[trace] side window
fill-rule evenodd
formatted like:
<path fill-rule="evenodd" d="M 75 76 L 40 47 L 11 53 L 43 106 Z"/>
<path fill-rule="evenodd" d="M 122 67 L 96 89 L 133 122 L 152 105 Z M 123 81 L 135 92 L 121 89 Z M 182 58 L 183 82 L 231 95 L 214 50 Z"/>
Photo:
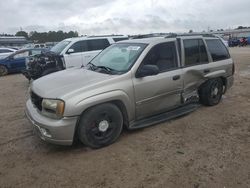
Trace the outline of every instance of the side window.
<path fill-rule="evenodd" d="M 209 40 L 210 39 L 206 40 L 206 41 L 208 48 L 209 51 L 212 57 L 213 61 L 217 61 L 224 60 L 230 58 L 230 56 L 228 52 L 228 51 L 225 46 L 220 39 L 211 39 Z"/>
<path fill-rule="evenodd" d="M 147 55 L 143 61 L 143 64 L 146 65 L 146 64 L 155 65 L 159 67 L 160 72 L 165 72 L 174 69 L 178 67 L 177 60 L 176 50 L 175 43 L 173 42 L 167 42 L 169 43 L 165 43 L 159 44 L 155 46 L 149 51 Z"/>
<path fill-rule="evenodd" d="M 87 44 L 86 40 L 82 40 L 84 41 L 79 41 L 73 44 L 70 48 L 71 49 L 73 49 L 75 54 L 76 53 L 87 51 Z"/>
<path fill-rule="evenodd" d="M 102 50 L 109 46 L 110 45 L 107 39 L 91 39 L 93 40 L 88 40 L 88 49 L 89 51 Z"/>
<path fill-rule="evenodd" d="M 185 66 L 189 66 L 196 65 L 209 62 L 208 61 L 208 58 L 204 42 L 200 39 L 186 39 L 182 42 L 184 43 L 185 59 Z"/>

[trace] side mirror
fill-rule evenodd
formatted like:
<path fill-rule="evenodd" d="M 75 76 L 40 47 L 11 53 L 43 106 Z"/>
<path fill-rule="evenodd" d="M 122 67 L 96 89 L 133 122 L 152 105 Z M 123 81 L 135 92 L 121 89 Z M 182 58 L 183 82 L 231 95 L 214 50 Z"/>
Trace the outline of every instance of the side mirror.
<path fill-rule="evenodd" d="M 139 69 L 136 74 L 136 78 L 139 78 L 149 76 L 160 74 L 158 73 L 160 72 L 158 66 L 154 65 L 144 65 L 140 68 Z"/>
<path fill-rule="evenodd" d="M 70 48 L 69 50 L 68 48 L 67 54 L 69 54 L 74 53 L 74 49 Z"/>

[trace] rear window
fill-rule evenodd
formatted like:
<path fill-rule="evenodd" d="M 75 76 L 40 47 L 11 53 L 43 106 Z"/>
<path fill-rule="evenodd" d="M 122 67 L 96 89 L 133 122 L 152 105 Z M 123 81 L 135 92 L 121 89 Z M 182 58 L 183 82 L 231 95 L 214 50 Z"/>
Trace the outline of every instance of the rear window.
<path fill-rule="evenodd" d="M 102 50 L 109 46 L 110 45 L 107 39 L 92 39 L 94 40 L 90 40 L 86 41 L 88 42 L 88 49 L 89 51 Z"/>
<path fill-rule="evenodd" d="M 116 42 L 124 40 L 128 40 L 130 38 L 127 37 L 123 38 L 125 37 L 121 38 L 114 38 L 112 39 Z"/>
<path fill-rule="evenodd" d="M 209 51 L 212 57 L 213 61 L 218 61 L 228 59 L 230 58 L 230 56 L 227 49 L 220 39 L 207 39 L 206 41 L 208 48 Z"/>

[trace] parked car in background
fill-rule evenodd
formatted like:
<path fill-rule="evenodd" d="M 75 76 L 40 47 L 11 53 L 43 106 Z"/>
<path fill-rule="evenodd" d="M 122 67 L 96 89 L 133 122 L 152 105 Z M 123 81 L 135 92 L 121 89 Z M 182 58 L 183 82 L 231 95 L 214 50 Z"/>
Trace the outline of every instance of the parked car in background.
<path fill-rule="evenodd" d="M 26 69 L 26 58 L 30 56 L 37 55 L 35 54 L 40 54 L 45 49 L 40 49 L 36 48 L 38 49 L 27 49 L 19 50 L 11 54 L 3 59 L 0 60 L 0 76 L 3 76 L 9 74 L 7 73 L 20 72 Z"/>
<path fill-rule="evenodd" d="M 102 37 L 98 36 L 97 37 L 93 36 L 94 37 L 88 36 L 90 37 L 81 37 L 66 39 L 60 42 L 49 50 L 61 56 L 62 56 L 64 60 L 65 68 L 78 67 L 84 66 L 89 62 L 99 53 L 104 49 L 114 43 L 121 40 L 126 40 L 129 38 L 126 36 L 106 36 Z"/>
<path fill-rule="evenodd" d="M 26 114 L 40 137 L 44 140 L 55 144 L 70 145 L 76 137 L 83 143 L 91 148 L 99 148 L 110 144 L 117 140 L 124 127 L 132 130 L 149 126 L 189 113 L 197 108 L 200 102 L 207 106 L 213 106 L 219 103 L 223 95 L 233 84 L 234 65 L 227 48 L 220 39 L 213 37 L 189 36 L 181 36 L 183 37 L 140 39 L 118 42 L 105 49 L 86 66 L 82 68 L 75 68 L 62 71 L 46 76 L 32 82 L 30 89 L 30 98 L 26 104 Z"/>
<path fill-rule="evenodd" d="M 50 49 L 50 52 L 45 53 L 38 55 L 27 64 L 26 70 L 24 74 L 27 79 L 36 79 L 48 74 L 61 70 L 74 67 L 79 67 L 86 66 L 88 62 L 89 62 L 98 54 L 104 49 L 114 43 L 122 40 L 126 40 L 129 38 L 126 36 L 97 36 L 99 37 L 92 36 L 87 37 L 81 37 L 66 39 L 60 42 Z"/>
<path fill-rule="evenodd" d="M 229 47 L 234 47 L 239 46 L 240 42 L 240 40 L 236 38 L 230 38 L 229 41 Z"/>
<path fill-rule="evenodd" d="M 15 49 L 11 48 L 0 48 L 0 59 L 2 59 L 8 56 L 16 51 Z"/>

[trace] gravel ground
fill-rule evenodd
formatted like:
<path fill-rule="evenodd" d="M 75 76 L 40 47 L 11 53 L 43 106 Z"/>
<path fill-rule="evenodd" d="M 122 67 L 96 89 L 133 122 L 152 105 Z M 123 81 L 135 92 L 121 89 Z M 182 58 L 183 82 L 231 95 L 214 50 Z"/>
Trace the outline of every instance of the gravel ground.
<path fill-rule="evenodd" d="M 0 78 L 0 164 L 0 187 L 126 187 L 130 188 L 135 187 L 170 187 L 201 188 L 206 187 L 235 188 L 240 187 L 245 188 L 250 187 L 250 61 L 250 48 L 231 48 L 231 53 L 236 63 L 235 85 L 228 91 L 219 105 L 212 107 L 201 107 L 196 111 L 186 116 L 171 121 L 147 128 L 131 132 L 126 131 L 114 145 L 98 150 L 93 150 L 78 144 L 71 147 L 65 147 L 46 144 L 33 134 L 31 125 L 25 117 L 24 112 L 24 107 L 27 96 L 28 81 L 21 75 L 17 74 L 11 75 Z"/>

